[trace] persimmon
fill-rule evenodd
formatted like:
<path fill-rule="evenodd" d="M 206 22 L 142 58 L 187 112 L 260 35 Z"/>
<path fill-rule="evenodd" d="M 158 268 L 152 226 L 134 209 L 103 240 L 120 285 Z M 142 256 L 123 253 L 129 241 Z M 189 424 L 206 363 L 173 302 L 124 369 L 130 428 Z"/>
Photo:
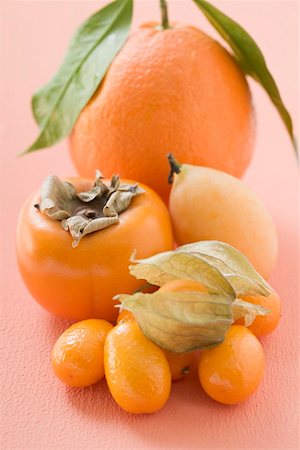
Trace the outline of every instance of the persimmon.
<path fill-rule="evenodd" d="M 55 344 L 51 353 L 51 361 L 54 372 L 59 379 L 66 384 L 73 387 L 84 387 L 89 386 L 97 382 L 104 377 L 104 344 L 106 336 L 113 327 L 109 322 L 99 319 L 84 320 L 74 324 L 64 331 Z"/>
<path fill-rule="evenodd" d="M 252 332 L 243 326 L 237 325 L 233 325 L 229 329 L 222 343 L 210 349 L 202 351 L 200 355 L 199 368 L 199 376 L 201 384 L 205 392 L 212 398 L 220 403 L 229 404 L 237 404 L 247 399 L 258 387 L 263 377 L 265 362 L 263 349 L 261 344 Z"/>
<path fill-rule="evenodd" d="M 111 184 L 99 176 L 94 184 L 90 179 L 75 178 L 67 182 L 61 182 L 55 177 L 50 178 L 52 193 L 42 200 L 42 195 L 46 188 L 32 194 L 25 203 L 19 215 L 17 231 L 17 253 L 19 268 L 25 284 L 32 295 L 41 305 L 53 314 L 69 319 L 80 320 L 90 318 L 100 318 L 110 321 L 116 321 L 118 311 L 114 306 L 113 297 L 120 292 L 131 293 L 143 283 L 130 276 L 128 268 L 130 258 L 135 250 L 138 257 L 146 257 L 158 252 L 171 249 L 173 245 L 172 231 L 168 211 L 159 196 L 150 188 L 141 184 L 136 188 L 136 183 L 119 181 L 114 176 Z M 70 208 L 68 197 L 72 197 L 72 211 L 67 212 L 52 204 L 54 193 L 60 190 L 59 202 L 64 198 L 63 207 Z M 100 190 L 104 190 L 108 197 L 106 205 L 102 197 L 97 198 L 96 194 Z M 127 208 L 118 215 L 117 211 L 121 200 L 127 204 Z M 128 204 L 128 196 L 132 196 L 135 189 L 140 189 L 137 195 Z M 64 217 L 61 222 L 54 220 L 57 216 Z M 72 245 L 72 238 L 67 229 L 72 233 L 74 249 Z M 105 229 L 98 229 L 106 225 Z"/>
<path fill-rule="evenodd" d="M 129 412 L 137 414 L 146 413 L 154 413 L 163 407 L 169 398 L 171 386 L 171 375 L 168 363 L 163 350 L 150 340 L 143 334 L 135 320 L 123 320 L 108 333 L 105 343 L 104 352 L 104 361 L 105 375 L 111 394 L 120 407 Z"/>

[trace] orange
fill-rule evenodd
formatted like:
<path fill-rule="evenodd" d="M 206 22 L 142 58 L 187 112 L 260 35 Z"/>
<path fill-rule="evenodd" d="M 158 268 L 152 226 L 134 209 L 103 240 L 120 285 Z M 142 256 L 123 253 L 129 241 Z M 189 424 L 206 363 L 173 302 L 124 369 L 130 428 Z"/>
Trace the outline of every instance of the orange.
<path fill-rule="evenodd" d="M 19 215 L 17 234 L 17 253 L 19 268 L 24 282 L 34 299 L 51 313 L 68 319 L 77 320 L 92 318 L 101 318 L 112 322 L 116 320 L 118 312 L 114 305 L 113 297 L 120 293 L 131 293 L 143 283 L 130 275 L 128 270 L 129 260 L 135 250 L 138 258 L 143 258 L 172 248 L 173 244 L 172 230 L 167 208 L 157 194 L 147 186 L 139 184 L 145 192 L 134 198 L 127 210 L 120 214 L 119 223 L 85 236 L 76 248 L 72 248 L 72 236 L 63 229 L 60 223 L 37 211 L 34 205 L 39 202 L 40 194 L 36 192 L 28 198 Z M 93 185 L 92 180 L 78 178 L 71 181 L 78 192 L 90 190 Z"/>
<path fill-rule="evenodd" d="M 104 377 L 104 343 L 107 333 L 114 327 L 104 320 L 90 319 L 76 323 L 63 332 L 54 345 L 51 355 L 51 362 L 55 374 L 61 381 L 70 386 L 77 387 L 83 387 L 91 385 L 97 382 Z"/>
<path fill-rule="evenodd" d="M 257 336 L 263 336 L 268 334 L 272 332 L 276 329 L 278 325 L 280 320 L 281 308 L 281 302 L 279 297 L 274 291 L 270 296 L 266 297 L 262 296 L 242 296 L 241 298 L 246 301 L 250 303 L 262 306 L 270 311 L 267 315 L 263 316 L 257 316 L 252 324 L 247 328 L 250 330 Z M 239 319 L 235 323 L 244 325 L 244 319 Z"/>
<path fill-rule="evenodd" d="M 103 81 L 91 100 L 81 113 L 72 133 L 70 141 L 71 157 L 80 175 L 92 177 L 99 166 L 107 177 L 121 169 L 122 175 L 145 183 L 154 189 L 166 200 L 170 189 L 167 181 L 169 169 L 165 155 L 171 151 L 180 160 L 188 163 L 214 167 L 239 177 L 243 175 L 251 159 L 254 141 L 254 117 L 249 88 L 244 75 L 233 58 L 221 45 L 197 28 L 190 26 L 178 25 L 166 30 L 158 29 L 157 24 L 151 23 L 143 26 L 131 35 L 122 49 L 112 63 Z"/>
<path fill-rule="evenodd" d="M 223 342 L 215 347 L 204 351 L 200 354 L 199 369 L 199 376 L 201 384 L 205 392 L 212 398 L 220 403 L 229 404 L 237 404 L 247 399 L 258 387 L 262 379 L 264 371 L 264 352 L 261 344 L 252 332 L 243 326 L 233 325 L 229 329 Z"/>
<path fill-rule="evenodd" d="M 143 335 L 136 321 L 132 320 L 124 320 L 111 330 L 107 336 L 105 344 L 104 355 L 105 376 L 111 393 L 114 399 L 120 407 L 129 412 L 137 414 L 156 412 L 164 406 L 170 395 L 171 381 L 171 375 L 167 360 L 163 350 Z"/>

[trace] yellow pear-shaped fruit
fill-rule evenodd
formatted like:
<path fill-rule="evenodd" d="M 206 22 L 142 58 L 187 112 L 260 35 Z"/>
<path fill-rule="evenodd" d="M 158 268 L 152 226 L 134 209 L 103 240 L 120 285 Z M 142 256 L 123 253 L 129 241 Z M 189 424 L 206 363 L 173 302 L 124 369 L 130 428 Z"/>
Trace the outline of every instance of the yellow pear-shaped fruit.
<path fill-rule="evenodd" d="M 203 240 L 218 240 L 228 243 L 244 254 L 255 268 L 265 279 L 269 277 L 276 261 L 278 245 L 276 230 L 272 218 L 264 205 L 250 189 L 240 180 L 226 173 L 210 168 L 177 163 L 170 154 L 169 159 L 172 170 L 170 178 L 173 183 L 169 202 L 169 206 L 176 242 L 180 245 Z"/>

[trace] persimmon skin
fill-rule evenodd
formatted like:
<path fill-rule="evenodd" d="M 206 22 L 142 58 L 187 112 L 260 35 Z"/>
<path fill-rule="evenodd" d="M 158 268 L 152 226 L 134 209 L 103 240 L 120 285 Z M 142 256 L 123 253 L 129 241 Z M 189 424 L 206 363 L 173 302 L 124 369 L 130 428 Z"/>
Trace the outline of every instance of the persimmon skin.
<path fill-rule="evenodd" d="M 33 193 L 26 201 L 19 215 L 16 242 L 18 265 L 25 284 L 31 294 L 38 303 L 50 312 L 60 317 L 76 320 L 99 318 L 112 322 L 116 320 L 118 313 L 113 297 L 120 293 L 131 293 L 143 283 L 130 275 L 128 268 L 132 254 L 135 250 L 138 258 L 144 258 L 156 253 L 172 249 L 173 241 L 171 225 L 167 209 L 158 195 L 148 187 L 139 183 L 145 192 L 134 198 L 127 210 L 121 214 L 119 223 L 84 237 L 76 248 L 72 248 L 72 236 L 62 228 L 60 223 L 39 212 L 34 206 L 39 200 L 39 192 Z M 93 180 L 74 178 L 70 180 L 78 192 L 90 189 L 93 184 Z M 135 182 L 124 180 L 131 183 Z"/>

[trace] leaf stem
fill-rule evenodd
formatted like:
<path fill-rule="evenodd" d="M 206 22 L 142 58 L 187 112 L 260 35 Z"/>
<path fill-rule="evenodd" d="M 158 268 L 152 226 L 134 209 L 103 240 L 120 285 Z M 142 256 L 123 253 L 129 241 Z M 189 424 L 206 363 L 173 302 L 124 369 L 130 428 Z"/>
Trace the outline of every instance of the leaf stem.
<path fill-rule="evenodd" d="M 160 0 L 161 18 L 161 24 L 163 29 L 168 29 L 170 28 L 169 23 L 168 14 L 168 10 L 166 0 Z"/>

